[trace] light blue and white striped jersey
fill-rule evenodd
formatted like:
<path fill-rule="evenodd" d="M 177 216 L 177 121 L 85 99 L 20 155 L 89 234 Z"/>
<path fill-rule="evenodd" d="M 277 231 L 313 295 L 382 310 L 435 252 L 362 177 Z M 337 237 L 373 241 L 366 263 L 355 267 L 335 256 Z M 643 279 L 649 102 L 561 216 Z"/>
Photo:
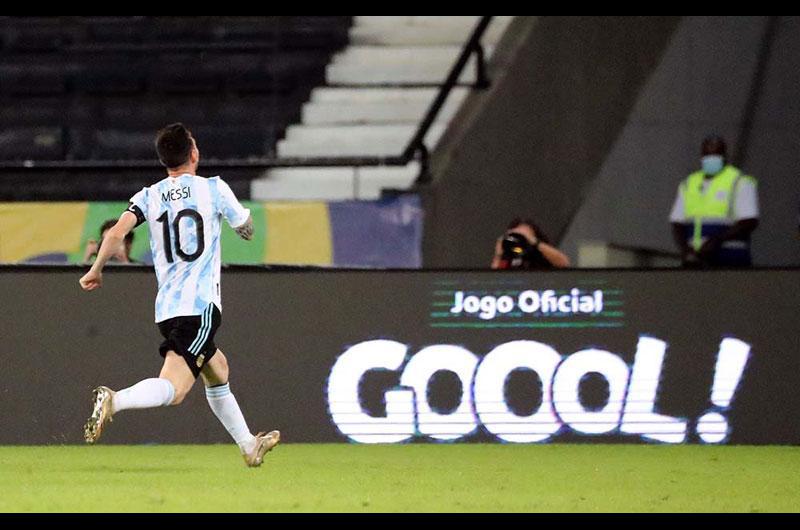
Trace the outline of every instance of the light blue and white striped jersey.
<path fill-rule="evenodd" d="M 130 212 L 137 213 L 134 207 L 138 208 L 149 225 L 150 243 L 158 284 L 158 293 L 155 305 L 155 321 L 160 322 L 174 317 L 201 315 L 212 302 L 221 310 L 220 274 L 221 270 L 221 249 L 220 245 L 221 221 L 223 216 L 232 228 L 236 228 L 244 224 L 250 216 L 250 211 L 242 206 L 228 185 L 219 177 L 207 178 L 185 174 L 178 177 L 168 177 L 154 185 L 144 188 L 131 198 Z"/>

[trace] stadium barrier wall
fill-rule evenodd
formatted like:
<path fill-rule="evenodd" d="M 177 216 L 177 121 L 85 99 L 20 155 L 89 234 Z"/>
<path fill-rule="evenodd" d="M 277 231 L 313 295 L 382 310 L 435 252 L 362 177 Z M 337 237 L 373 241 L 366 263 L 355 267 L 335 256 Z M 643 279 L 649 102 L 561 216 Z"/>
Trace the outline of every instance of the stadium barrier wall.
<path fill-rule="evenodd" d="M 800 270 L 704 271 L 564 271 L 545 273 L 382 271 L 270 271 L 254 267 L 232 267 L 223 272 L 223 323 L 215 341 L 231 360 L 231 385 L 253 430 L 281 428 L 286 442 L 422 443 L 426 442 L 799 444 L 800 440 L 800 330 L 797 325 Z M 2 362 L 4 376 L 0 382 L 0 444 L 77 444 L 90 406 L 90 390 L 100 383 L 117 389 L 158 373 L 160 337 L 152 319 L 156 279 L 147 267 L 111 267 L 102 290 L 84 294 L 78 287 L 79 267 L 0 267 Z M 181 407 L 122 413 L 104 434 L 102 443 L 226 443 L 229 437 L 209 410 L 199 383 Z"/>

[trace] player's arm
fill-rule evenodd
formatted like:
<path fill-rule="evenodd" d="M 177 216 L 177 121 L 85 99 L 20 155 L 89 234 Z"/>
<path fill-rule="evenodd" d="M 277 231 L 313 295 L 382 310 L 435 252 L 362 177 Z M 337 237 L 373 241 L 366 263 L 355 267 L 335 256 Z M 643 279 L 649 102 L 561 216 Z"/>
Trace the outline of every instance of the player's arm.
<path fill-rule="evenodd" d="M 251 214 L 244 223 L 238 227 L 233 228 L 239 236 L 243 239 L 248 241 L 252 240 L 254 233 L 254 226 Z"/>
<path fill-rule="evenodd" d="M 248 241 L 252 240 L 254 233 L 254 224 L 250 210 L 244 207 L 239 201 L 227 183 L 219 177 L 214 177 L 217 183 L 217 187 L 219 195 L 218 211 L 222 214 L 227 221 L 229 225 L 241 238 Z"/>
<path fill-rule="evenodd" d="M 127 234 L 135 228 L 138 222 L 137 215 L 126 210 L 121 216 L 117 223 L 106 233 L 96 259 L 89 271 L 80 280 L 80 284 L 83 289 L 87 291 L 92 291 L 102 286 L 102 271 L 105 265 L 122 243 Z"/>

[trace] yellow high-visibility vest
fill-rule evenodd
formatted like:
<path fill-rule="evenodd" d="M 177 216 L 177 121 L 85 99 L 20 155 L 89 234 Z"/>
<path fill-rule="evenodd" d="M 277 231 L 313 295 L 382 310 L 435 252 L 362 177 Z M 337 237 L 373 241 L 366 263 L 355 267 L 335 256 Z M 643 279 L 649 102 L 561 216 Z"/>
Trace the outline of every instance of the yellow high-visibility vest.
<path fill-rule="evenodd" d="M 753 177 L 742 175 L 741 171 L 733 166 L 727 164 L 722 171 L 707 181 L 704 173 L 700 171 L 691 174 L 681 185 L 684 201 L 684 217 L 687 222 L 692 222 L 694 229 L 691 243 L 694 249 L 699 250 L 703 244 L 702 229 L 704 223 L 725 224 L 734 224 L 733 214 L 736 189 L 741 179 L 749 179 L 754 181 Z M 705 191 L 703 187 L 704 181 L 706 182 Z"/>

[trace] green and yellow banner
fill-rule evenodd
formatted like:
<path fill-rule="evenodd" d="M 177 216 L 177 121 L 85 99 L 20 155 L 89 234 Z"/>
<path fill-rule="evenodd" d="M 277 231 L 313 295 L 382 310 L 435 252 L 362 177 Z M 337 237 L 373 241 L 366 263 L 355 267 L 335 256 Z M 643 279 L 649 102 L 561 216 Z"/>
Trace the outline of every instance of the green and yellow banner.
<path fill-rule="evenodd" d="M 251 211 L 255 226 L 255 240 L 248 242 L 242 240 L 223 222 L 222 242 L 223 262 L 230 264 L 280 264 L 334 266 L 414 268 L 421 266 L 420 249 L 422 215 L 417 197 L 410 196 L 372 202 L 348 201 L 336 203 L 314 202 L 269 203 L 242 201 Z M 100 227 L 108 220 L 117 219 L 128 206 L 128 202 L 20 202 L 16 203 L 0 203 L 0 263 L 82 263 L 88 241 L 100 239 Z M 131 257 L 139 262 L 152 263 L 147 224 L 135 229 Z"/>

